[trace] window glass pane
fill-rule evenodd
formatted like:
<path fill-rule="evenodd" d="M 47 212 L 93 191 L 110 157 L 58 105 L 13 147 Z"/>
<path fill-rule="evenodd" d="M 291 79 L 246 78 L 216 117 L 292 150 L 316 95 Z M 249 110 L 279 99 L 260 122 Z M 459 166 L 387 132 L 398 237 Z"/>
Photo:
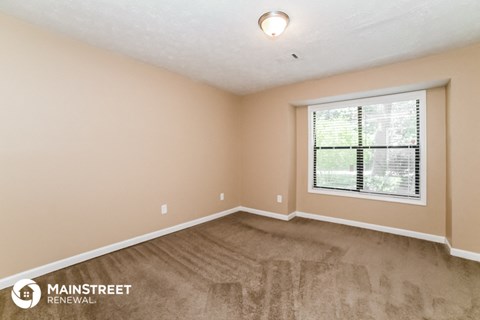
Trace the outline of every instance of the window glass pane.
<path fill-rule="evenodd" d="M 417 139 L 416 103 L 416 100 L 403 101 L 385 104 L 379 104 L 363 106 L 363 142 L 364 146 L 384 146 L 417 145 Z"/>
<path fill-rule="evenodd" d="M 415 196 L 415 149 L 411 148 L 404 148 L 400 149 L 376 149 L 364 150 L 364 191 L 371 192 Z"/>
<path fill-rule="evenodd" d="M 309 167 L 310 183 L 314 182 L 310 192 L 345 195 L 350 194 L 355 197 L 370 197 L 380 199 L 379 195 L 385 195 L 386 200 L 413 203 L 406 199 L 397 199 L 401 197 L 419 200 L 418 204 L 425 204 L 423 185 L 425 174 L 423 165 L 424 128 L 420 128 L 422 119 L 425 115 L 425 91 L 408 93 L 331 103 L 309 107 L 311 124 L 313 131 L 309 141 L 311 148 L 309 152 L 313 152 L 313 166 Z M 346 192 L 329 190 L 325 189 L 340 189 Z"/>
<path fill-rule="evenodd" d="M 356 168 L 356 150 L 346 149 L 334 150 L 329 149 L 325 150 L 316 150 L 316 174 L 317 179 L 316 187 L 323 187 L 347 189 L 351 189 L 356 190 L 356 181 L 357 177 Z"/>
<path fill-rule="evenodd" d="M 351 146 L 358 145 L 357 107 L 350 107 L 346 108 L 333 109 L 317 111 L 316 114 L 316 146 Z"/>

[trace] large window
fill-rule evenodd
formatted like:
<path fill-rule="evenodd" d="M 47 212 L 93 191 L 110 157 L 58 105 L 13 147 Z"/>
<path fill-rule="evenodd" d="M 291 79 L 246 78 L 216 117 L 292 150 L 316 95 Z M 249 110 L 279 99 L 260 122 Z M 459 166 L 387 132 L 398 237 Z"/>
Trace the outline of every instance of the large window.
<path fill-rule="evenodd" d="M 425 95 L 425 91 L 414 92 L 309 106 L 309 188 L 310 192 L 419 204 L 426 204 L 426 194 Z"/>

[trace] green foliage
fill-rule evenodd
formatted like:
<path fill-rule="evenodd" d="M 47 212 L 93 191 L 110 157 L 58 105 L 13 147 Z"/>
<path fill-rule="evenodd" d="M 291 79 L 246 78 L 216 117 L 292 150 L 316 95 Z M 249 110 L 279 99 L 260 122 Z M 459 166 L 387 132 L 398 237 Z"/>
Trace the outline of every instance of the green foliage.
<path fill-rule="evenodd" d="M 366 190 L 374 191 L 376 192 L 393 193 L 397 192 L 400 183 L 402 179 L 401 177 L 389 176 L 371 176 L 369 177 L 365 177 L 364 185 Z"/>
<path fill-rule="evenodd" d="M 417 137 L 416 100 L 382 104 L 362 106 L 362 142 L 363 146 L 408 145 L 414 145 L 418 144 Z M 365 175 L 364 180 L 365 189 L 373 191 L 389 193 L 400 192 L 413 192 L 409 190 L 403 190 L 410 182 L 414 173 L 414 169 L 412 165 L 414 161 L 414 154 L 412 149 L 398 149 L 400 150 L 379 151 L 367 150 L 363 151 L 363 159 Z M 344 108 L 323 110 L 316 112 L 315 134 L 316 146 L 329 147 L 359 146 L 358 106 Z M 316 150 L 317 162 L 317 184 L 323 186 L 352 189 L 356 189 L 356 176 L 357 154 L 356 149 L 338 149 L 334 150 Z"/>
<path fill-rule="evenodd" d="M 356 107 L 326 110 L 316 113 L 316 142 L 317 146 L 351 146 L 358 145 L 357 109 Z"/>

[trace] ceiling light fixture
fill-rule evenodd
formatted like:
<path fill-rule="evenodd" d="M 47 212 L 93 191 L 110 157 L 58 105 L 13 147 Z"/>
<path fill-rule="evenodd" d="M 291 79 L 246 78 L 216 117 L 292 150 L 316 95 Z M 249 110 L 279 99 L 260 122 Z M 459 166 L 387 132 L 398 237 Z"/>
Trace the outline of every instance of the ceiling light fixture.
<path fill-rule="evenodd" d="M 271 11 L 264 14 L 259 18 L 258 23 L 260 27 L 264 33 L 271 37 L 276 37 L 283 33 L 287 26 L 289 22 L 289 17 L 286 13 L 279 11 Z"/>

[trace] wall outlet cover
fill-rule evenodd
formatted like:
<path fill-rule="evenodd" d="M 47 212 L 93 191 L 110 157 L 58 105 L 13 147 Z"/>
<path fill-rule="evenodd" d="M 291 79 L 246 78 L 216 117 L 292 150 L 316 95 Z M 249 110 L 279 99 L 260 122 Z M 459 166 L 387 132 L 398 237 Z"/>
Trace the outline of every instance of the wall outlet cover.
<path fill-rule="evenodd" d="M 161 213 L 163 214 L 167 214 L 168 210 L 167 204 L 163 204 L 161 207 Z"/>
<path fill-rule="evenodd" d="M 277 203 L 282 203 L 283 202 L 283 198 L 282 195 L 277 195 Z"/>

